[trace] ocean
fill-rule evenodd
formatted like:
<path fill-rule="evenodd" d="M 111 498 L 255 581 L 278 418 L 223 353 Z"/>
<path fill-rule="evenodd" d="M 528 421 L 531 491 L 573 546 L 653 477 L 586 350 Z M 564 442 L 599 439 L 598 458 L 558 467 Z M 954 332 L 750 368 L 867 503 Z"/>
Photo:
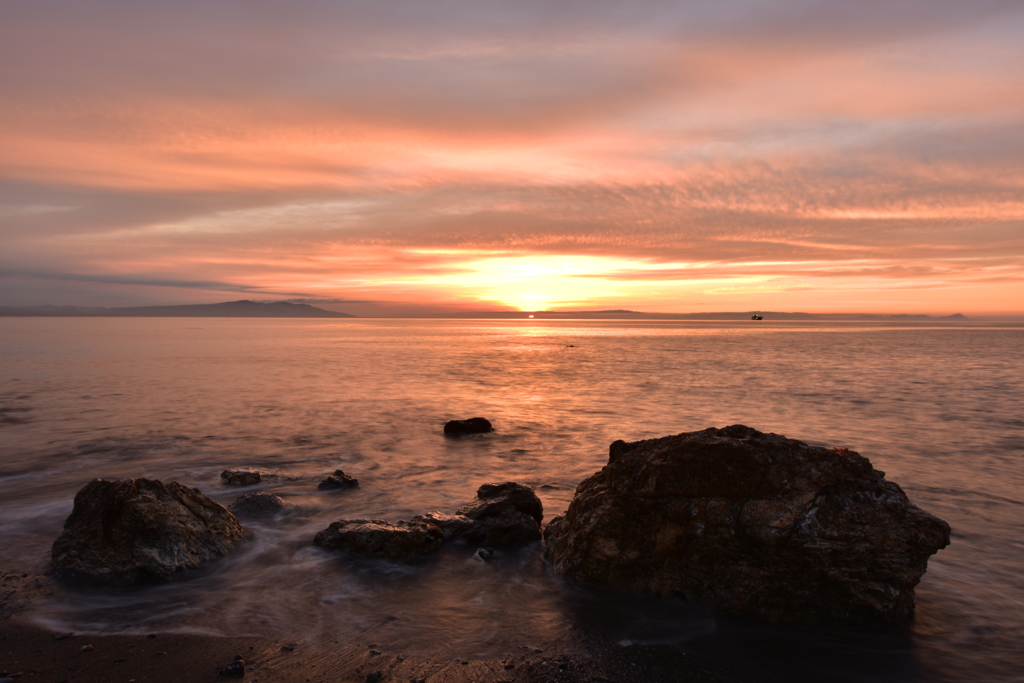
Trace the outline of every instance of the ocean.
<path fill-rule="evenodd" d="M 56 630 L 89 633 L 183 632 L 285 636 L 304 643 L 363 640 L 408 653 L 469 658 L 504 654 L 523 647 L 571 649 L 580 632 L 598 633 L 612 643 L 674 643 L 739 678 L 763 681 L 1024 681 L 1024 325 L 980 323 L 720 322 L 353 319 L 329 320 L 170 318 L 0 318 L 0 570 L 44 572 L 76 491 L 93 478 L 148 477 L 195 486 L 225 505 L 247 490 L 268 490 L 302 506 L 302 515 L 248 526 L 251 538 L 227 558 L 167 584 L 131 589 L 70 588 L 33 611 L 31 619 Z M 609 444 L 739 423 L 817 444 L 857 450 L 905 490 L 912 501 L 952 525 L 952 544 L 933 557 L 917 591 L 917 617 L 908 627 L 888 630 L 786 627 L 735 619 L 671 600 L 622 595 L 572 586 L 551 575 L 536 544 L 479 562 L 470 547 L 451 546 L 434 556 L 410 562 L 354 560 L 311 546 L 314 534 L 338 518 L 405 519 L 428 510 L 454 511 L 484 482 L 513 480 L 534 486 L 545 505 L 545 522 L 566 509 L 577 483 L 605 465 Z M 281 476 L 246 490 L 220 484 L 222 469 L 243 466 L 274 468 Z M 486 416 L 497 431 L 473 438 L 444 439 L 446 420 Z M 338 467 L 361 481 L 359 489 L 321 493 L 315 484 Z"/>

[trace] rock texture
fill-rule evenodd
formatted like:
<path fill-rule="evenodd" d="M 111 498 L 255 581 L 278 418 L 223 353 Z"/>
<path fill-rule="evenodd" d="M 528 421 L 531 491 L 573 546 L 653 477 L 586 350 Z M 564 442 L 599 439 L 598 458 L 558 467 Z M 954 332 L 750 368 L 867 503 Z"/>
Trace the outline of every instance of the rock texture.
<path fill-rule="evenodd" d="M 241 487 L 254 485 L 263 481 L 267 476 L 267 472 L 257 468 L 239 468 L 237 469 L 226 469 L 221 474 L 221 480 L 224 485 Z"/>
<path fill-rule="evenodd" d="M 97 479 L 88 484 L 75 495 L 74 507 L 52 549 L 52 565 L 56 576 L 65 580 L 125 584 L 167 579 L 179 572 L 224 555 L 243 535 L 243 529 L 233 514 L 198 490 L 173 482 L 166 484 L 156 480 L 134 479 L 111 481 Z"/>
<path fill-rule="evenodd" d="M 715 606 L 729 613 L 760 616 L 771 620 L 840 623 L 899 623 L 914 613 L 914 589 L 926 568 L 928 558 L 950 542 L 950 526 L 912 504 L 897 484 L 885 480 L 866 458 L 845 449 L 827 449 L 736 425 L 633 443 L 617 441 L 611 445 L 608 465 L 580 484 L 566 514 L 553 519 L 545 531 L 545 555 L 557 572 L 579 582 L 673 595 Z"/>
<path fill-rule="evenodd" d="M 399 559 L 417 556 L 436 551 L 443 545 L 445 539 L 441 529 L 434 525 L 425 523 L 400 521 L 396 523 L 379 520 L 356 519 L 335 521 L 327 528 L 316 534 L 313 544 L 327 548 L 342 550 L 366 557 L 376 558 Z"/>
<path fill-rule="evenodd" d="M 402 521 L 392 523 L 381 520 L 338 520 L 317 534 L 313 542 L 319 546 L 343 550 L 368 557 L 396 559 L 412 557 L 432 552 L 440 548 L 445 541 L 462 541 L 502 546 L 527 543 L 541 539 L 540 523 L 543 518 L 542 503 L 530 487 L 513 482 L 483 484 L 477 491 L 477 497 L 457 510 L 455 514 L 433 512 L 416 516 L 410 522 Z"/>
<path fill-rule="evenodd" d="M 336 469 L 333 475 L 329 476 L 320 482 L 318 486 L 318 490 L 341 490 L 360 486 L 358 480 L 344 473 L 341 469 Z"/>
<path fill-rule="evenodd" d="M 240 518 L 253 520 L 258 519 L 267 519 L 295 511 L 296 506 L 286 501 L 277 495 L 265 492 L 250 492 L 242 495 L 228 506 L 231 513 Z"/>
<path fill-rule="evenodd" d="M 482 417 L 476 417 L 463 420 L 452 420 L 446 423 L 444 427 L 444 434 L 447 436 L 458 436 L 485 433 L 493 431 L 493 427 L 489 421 Z"/>
<path fill-rule="evenodd" d="M 441 528 L 447 540 L 494 545 L 509 545 L 529 543 L 541 539 L 540 524 L 543 518 L 543 506 L 531 487 L 514 482 L 484 484 L 478 489 L 476 498 L 462 506 L 453 514 L 434 512 L 416 516 L 412 520 L 433 524 Z"/>

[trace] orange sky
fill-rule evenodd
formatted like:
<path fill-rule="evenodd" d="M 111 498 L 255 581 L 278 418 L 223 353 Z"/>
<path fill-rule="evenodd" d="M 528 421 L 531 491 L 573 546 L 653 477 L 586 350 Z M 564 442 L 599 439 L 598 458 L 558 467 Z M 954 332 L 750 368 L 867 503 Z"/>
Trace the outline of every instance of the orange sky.
<path fill-rule="evenodd" d="M 1024 10 L 1018 2 L 587 2 L 451 2 L 439 4 L 300 1 L 285 3 L 40 2 L 0 4 L 0 304 L 130 305 L 303 298 L 362 315 L 471 310 L 618 309 L 671 312 L 752 310 L 1024 315 Z"/>

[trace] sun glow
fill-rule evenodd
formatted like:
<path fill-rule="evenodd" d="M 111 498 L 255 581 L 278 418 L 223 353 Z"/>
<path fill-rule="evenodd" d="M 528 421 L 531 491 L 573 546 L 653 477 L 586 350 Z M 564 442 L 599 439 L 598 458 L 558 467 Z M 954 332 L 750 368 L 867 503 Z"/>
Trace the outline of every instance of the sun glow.
<path fill-rule="evenodd" d="M 404 280 L 406 284 L 428 285 L 448 292 L 457 297 L 498 304 L 523 311 L 607 308 L 620 306 L 622 301 L 638 299 L 650 294 L 677 301 L 717 281 L 703 277 L 689 277 L 690 272 L 696 276 L 704 264 L 654 263 L 648 260 L 593 256 L 518 254 L 417 250 L 418 254 L 444 255 L 448 259 L 464 256 L 465 260 L 458 259 L 456 271 L 439 275 L 427 274 Z M 664 292 L 652 292 L 650 281 L 643 278 L 620 277 L 624 274 L 646 273 L 656 274 L 668 270 L 674 271 L 670 276 L 657 278 L 659 286 Z"/>
<path fill-rule="evenodd" d="M 479 301 L 493 302 L 524 311 L 546 310 L 550 308 L 583 307 L 596 298 L 618 297 L 624 294 L 600 279 L 601 274 L 627 267 L 636 267 L 635 263 L 619 259 L 599 257 L 542 255 L 487 255 L 465 251 L 465 261 L 459 264 L 459 272 L 441 275 L 428 275 L 417 279 L 422 283 L 440 287 Z"/>

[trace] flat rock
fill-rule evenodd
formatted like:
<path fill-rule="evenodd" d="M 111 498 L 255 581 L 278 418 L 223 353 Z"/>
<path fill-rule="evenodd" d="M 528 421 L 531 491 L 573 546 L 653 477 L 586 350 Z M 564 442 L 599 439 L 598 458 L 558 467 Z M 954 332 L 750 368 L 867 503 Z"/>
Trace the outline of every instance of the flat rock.
<path fill-rule="evenodd" d="M 229 511 L 237 517 L 244 519 L 267 519 L 292 512 L 296 509 L 295 505 L 286 501 L 279 496 L 266 492 L 251 492 L 240 496 L 228 506 Z"/>
<path fill-rule="evenodd" d="M 329 527 L 317 533 L 313 544 L 327 548 L 341 550 L 371 558 L 399 559 L 419 556 L 436 551 L 443 545 L 445 538 L 440 528 L 430 523 L 400 521 L 395 523 L 379 520 L 355 519 L 332 522 Z"/>
<path fill-rule="evenodd" d="M 197 489 L 189 488 L 175 482 L 165 483 L 147 479 L 108 480 L 96 479 L 77 492 L 72 512 L 65 522 L 64 531 L 52 545 L 52 565 L 56 576 L 62 580 L 123 584 L 165 580 L 184 570 L 225 555 L 243 535 L 243 529 L 233 514 Z"/>
<path fill-rule="evenodd" d="M 611 445 L 609 462 L 602 470 L 581 483 L 565 515 L 554 518 L 545 531 L 545 556 L 556 572 L 578 582 L 676 596 L 717 607 L 725 612 L 783 621 L 892 624 L 906 621 L 914 614 L 914 589 L 925 571 L 928 558 L 951 541 L 949 525 L 912 504 L 898 485 L 888 481 L 863 456 L 848 450 L 816 447 L 776 434 L 765 434 L 740 424 L 631 443 L 617 441 Z"/>
<path fill-rule="evenodd" d="M 476 498 L 462 506 L 453 514 L 432 512 L 416 516 L 412 520 L 436 525 L 443 530 L 446 540 L 492 545 L 514 545 L 532 542 L 541 539 L 540 523 L 543 519 L 543 505 L 531 487 L 514 482 L 484 484 L 479 487 Z"/>
<path fill-rule="evenodd" d="M 444 427 L 444 434 L 447 436 L 457 436 L 486 433 L 493 431 L 493 427 L 489 421 L 482 417 L 475 417 L 463 420 L 452 420 L 447 422 Z"/>
<path fill-rule="evenodd" d="M 318 486 L 318 490 L 342 490 L 360 486 L 358 480 L 344 473 L 341 469 L 336 469 L 333 475 L 329 476 L 320 482 Z"/>
<path fill-rule="evenodd" d="M 276 476 L 272 471 L 259 468 L 236 468 L 234 469 L 226 469 L 220 474 L 221 480 L 224 485 L 241 487 L 254 485 L 261 482 L 265 479 L 272 478 Z"/>

